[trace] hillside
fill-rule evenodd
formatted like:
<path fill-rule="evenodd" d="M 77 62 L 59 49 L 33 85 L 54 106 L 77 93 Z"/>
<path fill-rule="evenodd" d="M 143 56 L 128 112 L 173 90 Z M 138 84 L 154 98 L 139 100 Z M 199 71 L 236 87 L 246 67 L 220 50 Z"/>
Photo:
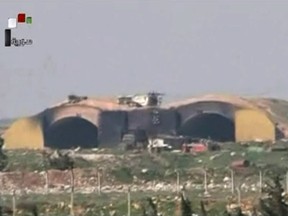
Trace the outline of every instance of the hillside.
<path fill-rule="evenodd" d="M 14 118 L 2 118 L 4 119 L 0 119 L 0 127 L 6 127 L 10 125 L 11 125 L 11 123 L 16 119 Z"/>
<path fill-rule="evenodd" d="M 271 115 L 272 119 L 275 123 L 279 123 L 277 127 L 284 133 L 285 137 L 288 137 L 288 101 L 280 99 L 270 98 L 251 98 L 249 100 L 256 104 L 259 108 L 261 108 L 265 110 Z"/>
<path fill-rule="evenodd" d="M 6 129 L 12 124 L 15 119 L 13 118 L 3 118 L 5 119 L 0 119 L 0 135 L 3 134 Z"/>

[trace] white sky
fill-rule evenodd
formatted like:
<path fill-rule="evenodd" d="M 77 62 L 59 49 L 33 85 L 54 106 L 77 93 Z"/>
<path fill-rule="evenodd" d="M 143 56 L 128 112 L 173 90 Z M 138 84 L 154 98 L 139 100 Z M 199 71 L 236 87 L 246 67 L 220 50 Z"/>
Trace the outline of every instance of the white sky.
<path fill-rule="evenodd" d="M 70 93 L 95 96 L 129 94 L 154 90 L 166 93 L 167 100 L 178 99 L 196 95 L 214 92 L 258 96 L 270 96 L 288 99 L 287 73 L 288 57 L 288 1 L 249 1 L 245 0 L 207 1 L 132 0 L 128 1 L 122 0 L 81 0 L 77 1 L 59 0 L 37 0 L 33 1 L 23 0 L 0 0 L 0 27 L 3 32 L 0 37 L 0 118 L 34 114 L 63 99 Z M 33 20 L 32 26 L 19 26 L 12 34 L 33 39 L 34 43 L 31 47 L 4 47 L 4 30 L 10 17 L 16 17 L 17 13 L 22 11 L 32 16 Z"/>

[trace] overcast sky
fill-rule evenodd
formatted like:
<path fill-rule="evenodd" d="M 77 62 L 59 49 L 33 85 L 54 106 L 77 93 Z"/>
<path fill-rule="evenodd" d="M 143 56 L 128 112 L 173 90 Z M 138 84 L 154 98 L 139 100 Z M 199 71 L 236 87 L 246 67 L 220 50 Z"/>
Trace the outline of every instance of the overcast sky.
<path fill-rule="evenodd" d="M 0 118 L 34 114 L 53 104 L 65 99 L 68 94 L 91 95 L 96 96 L 126 94 L 155 90 L 166 93 L 169 100 L 214 92 L 258 96 L 270 96 L 288 99 L 288 1 L 247 1 L 243 0 L 235 1 L 196 1 L 188 0 L 184 1 L 130 0 L 78 0 L 37 0 L 33 1 L 23 0 L 0 0 L 0 26 L 2 33 L 0 37 Z M 33 18 L 32 26 L 20 25 L 11 35 L 33 39 L 34 45 L 29 46 L 4 48 L 4 33 L 9 17 L 16 17 L 19 12 L 24 12 Z"/>

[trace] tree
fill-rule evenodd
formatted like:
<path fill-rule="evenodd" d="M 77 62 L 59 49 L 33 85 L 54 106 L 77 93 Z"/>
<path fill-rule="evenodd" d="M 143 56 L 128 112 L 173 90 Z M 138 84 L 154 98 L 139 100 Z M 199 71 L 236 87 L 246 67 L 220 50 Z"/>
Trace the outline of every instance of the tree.
<path fill-rule="evenodd" d="M 73 158 L 70 157 L 68 151 L 67 153 L 63 153 L 57 150 L 51 154 L 49 154 L 45 151 L 43 152 L 44 162 L 46 169 L 49 167 L 60 170 L 72 170 L 74 167 L 74 162 Z"/>
<path fill-rule="evenodd" d="M 185 199 L 183 192 L 181 195 L 181 204 L 182 216 L 191 216 L 193 212 L 192 211 L 191 204 L 190 199 L 189 201 L 186 197 Z"/>
<path fill-rule="evenodd" d="M 35 216 L 39 216 L 38 206 L 37 206 L 36 202 L 30 202 L 25 201 L 21 202 L 16 205 L 16 209 L 19 211 L 20 211 L 27 213 L 25 214 L 30 213 L 29 215 Z M 13 215 L 13 209 L 10 207 L 3 205 L 4 206 L 0 206 L 0 216 Z"/>
<path fill-rule="evenodd" d="M 52 154 L 51 155 L 44 151 L 43 153 L 44 161 L 44 165 L 46 170 L 47 168 L 47 164 L 46 166 L 47 162 L 51 168 L 52 166 L 52 168 L 64 171 L 64 170 L 68 170 L 70 171 L 71 181 L 71 190 L 70 209 L 70 215 L 73 216 L 74 216 L 74 182 L 75 178 L 74 173 L 75 162 L 73 158 L 70 156 L 68 152 L 64 153 L 61 153 L 61 152 L 57 150 Z"/>
<path fill-rule="evenodd" d="M 239 206 L 239 208 L 236 208 L 234 213 L 233 216 L 244 216 L 243 212 L 242 214 L 242 210 Z"/>
<path fill-rule="evenodd" d="M 194 212 L 192 210 L 191 204 L 190 200 L 186 198 L 184 192 L 180 193 L 180 199 L 176 205 L 176 210 L 175 215 L 178 216 L 191 216 Z"/>
<path fill-rule="evenodd" d="M 202 199 L 200 203 L 201 209 L 201 216 L 207 216 L 207 211 L 206 213 L 205 205 L 203 200 Z"/>
<path fill-rule="evenodd" d="M 263 216 L 287 216 L 288 214 L 288 206 L 285 202 L 283 195 L 284 190 L 281 184 L 282 179 L 279 174 L 275 175 L 276 176 L 271 177 L 272 181 L 272 185 L 271 183 L 267 183 L 267 189 L 263 190 L 266 194 L 267 192 L 268 198 L 264 199 L 260 199 L 259 204 L 260 211 Z"/>
<path fill-rule="evenodd" d="M 149 197 L 145 199 L 144 204 L 142 204 L 142 216 L 156 216 L 158 215 L 157 206 L 153 201 L 151 197 Z"/>
<path fill-rule="evenodd" d="M 8 163 L 8 159 L 7 155 L 4 154 L 3 149 L 4 144 L 4 140 L 0 135 L 0 170 L 2 171 L 7 167 Z"/>
<path fill-rule="evenodd" d="M 243 215 L 242 211 L 240 207 L 238 207 L 234 209 L 230 212 L 229 212 L 226 210 L 223 214 L 223 216 L 244 216 L 244 213 Z"/>

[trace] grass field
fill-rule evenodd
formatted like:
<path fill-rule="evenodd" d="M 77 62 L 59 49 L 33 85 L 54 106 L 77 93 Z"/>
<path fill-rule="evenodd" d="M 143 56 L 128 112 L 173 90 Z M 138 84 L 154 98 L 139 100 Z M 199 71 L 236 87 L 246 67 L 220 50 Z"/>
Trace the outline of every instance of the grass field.
<path fill-rule="evenodd" d="M 194 155 L 189 153 L 176 153 L 164 152 L 159 154 L 153 155 L 146 152 L 139 153 L 127 152 L 123 152 L 120 155 L 119 151 L 114 152 L 111 150 L 95 152 L 84 150 L 80 153 L 112 156 L 107 158 L 103 157 L 93 161 L 80 159 L 76 160 L 75 166 L 78 168 L 96 168 L 96 167 L 104 169 L 110 174 L 115 176 L 119 181 L 128 182 L 132 181 L 134 175 L 141 179 L 149 181 L 152 180 L 175 179 L 175 171 L 179 172 L 183 178 L 189 178 L 190 175 L 194 173 L 198 173 L 200 169 L 205 167 L 209 170 L 214 170 L 219 175 L 224 175 L 229 172 L 229 168 L 231 163 L 236 160 L 249 160 L 251 165 L 250 167 L 251 171 L 255 171 L 252 169 L 264 165 L 269 168 L 272 167 L 277 168 L 288 168 L 288 152 L 284 151 L 278 151 L 272 152 L 268 151 L 258 152 L 249 151 L 249 149 L 235 144 L 226 144 L 222 146 L 222 151 L 205 152 Z M 43 171 L 44 169 L 42 156 L 40 152 L 33 151 L 12 150 L 14 151 L 5 151 L 9 158 L 9 164 L 7 171 L 11 172 L 16 171 Z M 147 169 L 147 172 L 143 173 L 143 169 Z"/>
<path fill-rule="evenodd" d="M 113 210 L 117 212 L 117 215 L 127 215 L 128 203 L 127 198 L 127 194 L 119 193 L 113 193 L 108 195 L 106 194 L 99 195 L 95 194 L 75 194 L 74 209 L 75 215 L 99 216 L 102 215 L 109 216 Z M 37 205 L 40 215 L 66 216 L 69 215 L 70 209 L 69 205 L 70 201 L 70 194 L 48 195 L 39 195 L 31 194 L 20 197 L 18 197 L 16 203 L 33 203 Z M 168 216 L 174 215 L 177 203 L 176 196 L 178 194 L 172 193 L 156 193 L 148 192 L 150 193 L 140 192 L 135 193 L 131 192 L 131 215 L 141 215 L 142 211 L 141 206 L 145 204 L 145 200 L 149 197 L 153 198 L 157 204 L 158 212 Z M 206 205 L 209 215 L 218 216 L 222 216 L 227 200 L 226 199 L 215 199 L 210 199 L 209 203 Z M 191 192 L 187 192 L 186 195 L 192 202 L 192 208 L 195 213 L 200 213 L 199 205 L 201 198 Z M 12 207 L 12 196 L 6 196 L 1 198 L 2 205 Z M 27 209 L 26 211 L 17 213 L 19 215 L 29 215 L 29 211 Z"/>
<path fill-rule="evenodd" d="M 76 167 L 85 170 L 100 168 L 105 171 L 105 184 L 109 185 L 144 185 L 150 182 L 164 182 L 176 185 L 177 176 L 175 172 L 179 172 L 181 186 L 185 182 L 190 182 L 200 185 L 200 188 L 188 188 L 186 194 L 192 202 L 192 206 L 196 212 L 199 212 L 199 203 L 203 196 L 204 191 L 203 184 L 204 177 L 202 169 L 206 167 L 208 175 L 208 184 L 212 179 L 215 184 L 222 184 L 224 176 L 230 176 L 230 165 L 233 161 L 241 159 L 249 160 L 251 165 L 247 168 L 239 171 L 235 170 L 235 187 L 244 183 L 248 185 L 255 184 L 259 181 L 259 167 L 262 167 L 264 175 L 264 181 L 268 179 L 268 172 L 278 170 L 284 175 L 285 174 L 288 160 L 288 153 L 285 151 L 279 151 L 273 152 L 267 151 L 259 152 L 251 151 L 247 148 L 236 144 L 223 144 L 221 151 L 205 152 L 196 154 L 163 152 L 159 154 L 153 155 L 146 152 L 139 153 L 127 152 L 120 152 L 117 150 L 90 151 L 86 150 L 80 151 L 79 154 L 84 154 L 102 156 L 94 161 L 76 160 Z M 109 211 L 114 209 L 119 213 L 116 215 L 126 215 L 127 209 L 127 194 L 125 190 L 120 193 L 112 192 L 99 195 L 95 192 L 88 194 L 75 193 L 75 207 L 76 215 L 97 215 L 110 216 Z M 69 211 L 70 193 L 50 194 L 36 194 L 32 192 L 28 194 L 17 196 L 17 202 L 28 201 L 32 201 L 36 203 L 43 214 L 50 215 L 68 215 Z M 7 172 L 39 172 L 44 170 L 42 154 L 36 151 L 26 151 L 18 150 L 16 151 L 5 151 L 9 158 L 9 164 Z M 177 194 L 173 191 L 157 191 L 131 191 L 132 209 L 131 215 L 141 215 L 140 205 L 146 197 L 158 197 L 159 203 L 159 211 L 168 216 L 174 215 L 176 201 L 174 199 Z M 225 188 L 208 189 L 211 196 L 209 203 L 206 207 L 211 210 L 209 215 L 214 216 L 221 215 L 224 210 L 224 206 L 227 202 L 227 198 L 231 196 L 231 192 L 229 188 L 224 189 Z M 246 191 L 242 190 L 242 198 L 256 199 L 259 195 L 259 191 Z M 7 195 L 3 195 L 0 200 L 3 204 L 11 207 L 11 196 Z M 23 212 L 17 215 L 25 215 Z M 86 175 L 89 176 L 88 170 Z"/>

